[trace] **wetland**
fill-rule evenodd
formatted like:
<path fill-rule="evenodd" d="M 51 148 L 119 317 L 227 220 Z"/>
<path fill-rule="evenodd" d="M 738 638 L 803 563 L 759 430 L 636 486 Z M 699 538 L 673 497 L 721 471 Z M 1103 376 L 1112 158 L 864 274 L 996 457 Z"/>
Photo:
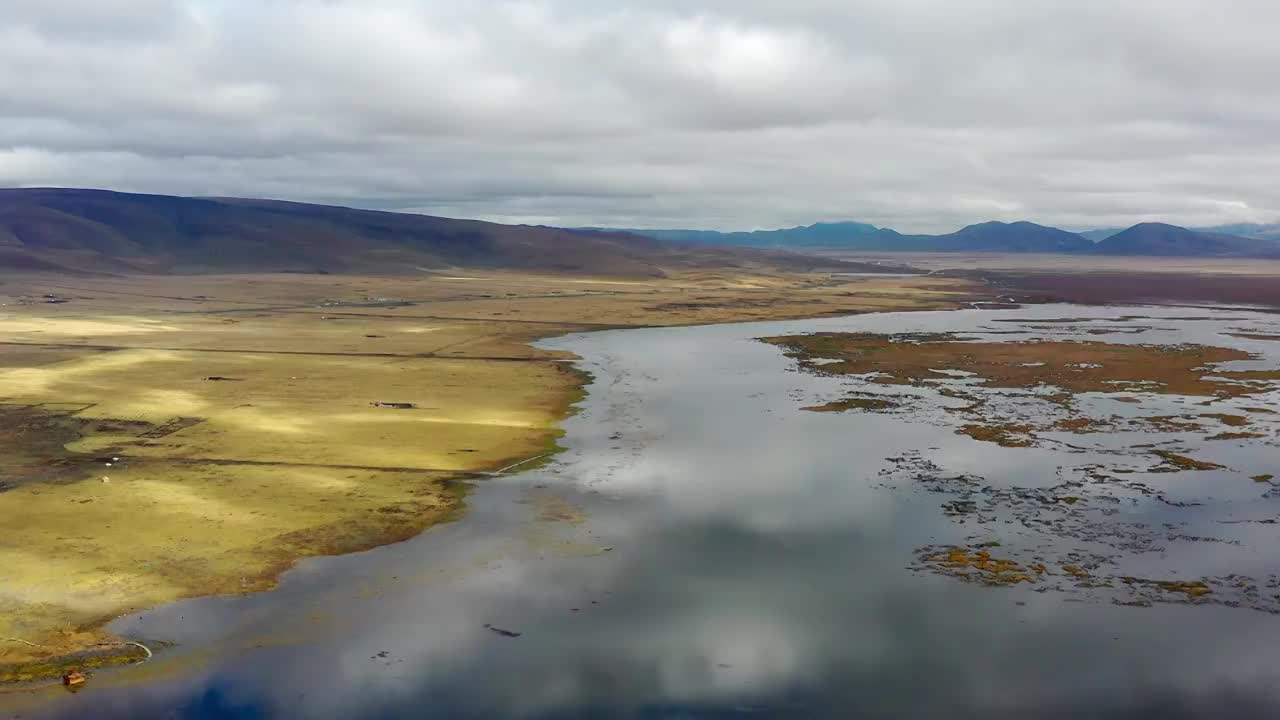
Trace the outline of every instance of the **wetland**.
<path fill-rule="evenodd" d="M 1269 717 L 1280 704 L 1274 654 L 1280 640 L 1280 572 L 1271 550 L 1280 538 L 1280 491 L 1274 490 L 1280 348 L 1240 334 L 1276 334 L 1276 316 L 1262 313 L 1049 305 L 1011 309 L 871 314 L 827 319 L 571 333 L 535 343 L 537 353 L 573 354 L 592 380 L 577 412 L 562 422 L 564 451 L 540 467 L 474 482 L 462 516 L 406 541 L 357 554 L 302 561 L 269 592 L 192 599 L 125 615 L 105 628 L 115 636 L 164 644 L 155 661 L 98 675 L 78 694 L 51 687 L 0 698 L 30 717 L 81 717 L 91 702 L 97 717 L 417 717 L 425 713 L 450 717 L 964 717 Z"/>

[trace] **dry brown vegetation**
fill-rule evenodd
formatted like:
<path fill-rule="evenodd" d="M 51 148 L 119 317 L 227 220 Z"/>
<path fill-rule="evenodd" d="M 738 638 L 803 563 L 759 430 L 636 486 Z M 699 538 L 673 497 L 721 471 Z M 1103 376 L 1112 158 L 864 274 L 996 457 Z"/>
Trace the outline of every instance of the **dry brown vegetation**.
<path fill-rule="evenodd" d="M 1012 449 L 1039 445 L 1045 432 L 1088 434 L 1110 429 L 1165 433 L 1203 433 L 1208 441 L 1242 441 L 1266 439 L 1245 415 L 1218 412 L 1193 415 L 1150 415 L 1130 418 L 1091 416 L 1076 403 L 1076 393 L 1098 392 L 1120 401 L 1141 402 L 1140 398 L 1114 394 L 1120 392 L 1233 398 L 1274 390 L 1280 370 L 1220 370 L 1216 364 L 1257 358 L 1240 349 L 1192 345 L 1165 346 L 1114 344 L 1092 341 L 1057 341 L 977 342 L 962 335 L 946 333 L 885 335 L 870 333 L 820 333 L 811 335 L 762 338 L 781 347 L 806 370 L 826 374 L 848 374 L 879 385 L 933 387 L 940 395 L 966 401 L 967 405 L 944 407 L 945 412 L 965 418 L 955 432 Z M 995 397 L 1013 398 L 1019 389 L 1023 398 L 1057 406 L 1051 415 L 998 419 L 986 413 Z M 901 396 L 870 397 L 865 394 L 803 409 L 814 411 L 881 411 L 895 407 Z M 1156 472 L 1220 469 L 1220 466 L 1179 455 L 1163 454 Z M 955 385 L 954 372 L 963 372 L 969 385 Z M 1265 408 L 1243 408 L 1248 412 L 1268 413 Z M 1042 320 L 1041 324 L 1067 320 Z"/>
<path fill-rule="evenodd" d="M 994 557 L 988 548 L 949 547 L 939 550 L 927 549 L 920 554 L 920 559 L 941 573 L 991 586 L 1007 586 L 1024 582 L 1034 584 L 1038 577 L 1049 571 L 1043 563 L 1026 566 L 1007 558 Z"/>
<path fill-rule="evenodd" d="M 895 409 L 901 406 L 899 402 L 890 399 L 870 397 L 850 397 L 821 405 L 801 408 L 805 410 L 815 412 L 841 412 L 852 410 L 874 411 Z"/>
<path fill-rule="evenodd" d="M 602 328 L 704 323 L 874 311 L 950 308 L 977 292 L 966 280 L 697 272 L 646 281 L 470 272 L 403 277 L 264 275 L 169 277 L 77 277 L 18 275 L 0 278 L 0 527 L 0 675 L 13 680 L 59 672 L 53 659 L 105 640 L 101 625 L 120 614 L 184 597 L 263 590 L 300 557 L 348 552 L 407 538 L 462 511 L 466 480 L 554 450 L 559 421 L 581 394 L 582 378 L 561 354 L 531 347 L 537 338 Z M 379 407 L 375 403 L 408 403 L 409 409 Z"/>
<path fill-rule="evenodd" d="M 918 568 L 990 587 L 1013 586 L 1022 583 L 1034 584 L 1049 583 L 1062 587 L 1061 579 L 1078 588 L 1125 589 L 1128 595 L 1113 597 L 1113 602 L 1122 605 L 1149 607 L 1153 601 L 1195 604 L 1205 602 L 1215 593 L 1210 580 L 1166 580 L 1100 573 L 1093 568 L 1082 567 L 1069 560 L 1052 562 L 1038 556 L 1027 561 L 1020 561 L 1011 557 L 995 557 L 988 548 L 992 543 L 971 547 L 943 546 L 925 546 L 917 551 Z M 1222 579 L 1210 579 L 1216 584 Z M 1241 578 L 1231 576 L 1238 583 Z M 1178 599 L 1169 595 L 1182 595 Z"/>
<path fill-rule="evenodd" d="M 965 424 L 957 431 L 978 441 L 992 442 L 1005 447 L 1030 447 L 1033 443 L 1031 435 L 1036 429 L 1033 425 L 1012 423 L 994 423 L 990 424 Z"/>
<path fill-rule="evenodd" d="M 876 253 L 831 251 L 824 256 L 850 261 L 906 264 L 952 275 L 983 279 L 1004 296 L 1023 302 L 1071 302 L 1087 304 L 1160 303 L 1232 305 L 1280 307 L 1280 260 L 1236 258 L 1091 256 L 1020 253 Z"/>
<path fill-rule="evenodd" d="M 1134 391 L 1203 396 L 1236 396 L 1264 391 L 1268 387 L 1254 382 L 1280 379 L 1280 371 L 1217 371 L 1205 367 L 1216 363 L 1251 359 L 1252 355 L 1239 349 L 1203 346 L 1158 346 L 1114 344 L 1086 341 L 968 342 L 953 336 L 932 336 L 918 340 L 870 333 L 820 333 L 815 335 L 764 338 L 783 347 L 810 367 L 815 359 L 833 361 L 820 366 L 823 372 L 856 375 L 878 373 L 874 381 L 881 384 L 912 385 L 942 378 L 937 369 L 962 370 L 983 379 L 987 388 L 1028 388 L 1045 385 L 1075 393 Z"/>
<path fill-rule="evenodd" d="M 1220 469 L 1224 466 L 1213 463 L 1199 460 L 1180 454 L 1164 450 L 1155 450 L 1151 452 L 1164 460 L 1164 466 L 1155 470 L 1167 469 L 1171 471 L 1186 470 L 1200 471 Z"/>

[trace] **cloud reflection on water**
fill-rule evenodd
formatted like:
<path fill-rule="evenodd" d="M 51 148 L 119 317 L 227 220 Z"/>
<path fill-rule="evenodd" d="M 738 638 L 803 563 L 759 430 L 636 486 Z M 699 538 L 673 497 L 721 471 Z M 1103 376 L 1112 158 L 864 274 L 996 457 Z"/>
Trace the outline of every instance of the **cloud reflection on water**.
<path fill-rule="evenodd" d="M 946 467 L 978 468 L 998 481 L 1052 474 L 1064 456 L 1051 451 L 1006 451 L 945 432 L 930 423 L 856 414 L 837 416 L 798 412 L 803 400 L 839 389 L 843 380 L 792 373 L 778 351 L 751 338 L 779 331 L 884 323 L 899 331 L 974 320 L 975 314 L 920 314 L 798 323 L 602 333 L 553 341 L 594 361 L 598 383 L 584 412 L 568 423 L 570 452 L 544 471 L 483 483 L 472 497 L 468 518 L 402 544 L 355 556 L 304 562 L 273 594 L 186 602 L 121 622 L 121 633 L 179 640 L 182 652 L 207 648 L 206 670 L 119 688 L 110 679 L 49 708 L 54 716 L 111 718 L 688 717 L 1094 717 L 1098 718 L 1271 717 L 1279 704 L 1280 621 L 1266 614 L 1220 607 L 1120 607 L 1027 588 L 988 589 L 903 570 L 919 544 L 960 541 L 972 531 L 939 516 L 937 498 L 876 488 L 876 472 L 893 453 L 929 447 Z M 584 526 L 533 520 L 528 493 L 539 484 L 589 515 Z M 523 634 L 511 639 L 485 629 L 487 623 Z M 569 553 L 561 540 L 599 552 Z M 1064 313 L 1063 309 L 1037 308 L 1017 315 Z M 1212 565 L 1217 557 L 1211 548 L 1198 561 Z"/>

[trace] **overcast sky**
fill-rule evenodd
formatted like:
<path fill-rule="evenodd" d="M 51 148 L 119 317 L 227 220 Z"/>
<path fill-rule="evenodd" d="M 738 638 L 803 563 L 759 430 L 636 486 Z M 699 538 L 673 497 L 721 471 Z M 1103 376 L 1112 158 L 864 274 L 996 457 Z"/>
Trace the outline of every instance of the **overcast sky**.
<path fill-rule="evenodd" d="M 1261 0 L 552 0 L 2 0 L 0 15 L 0 185 L 97 187 L 162 193 L 264 196 L 517 222 L 746 229 L 853 218 L 906 231 L 939 231 L 986 219 L 1029 219 L 1078 229 L 1156 220 L 1195 225 L 1280 218 L 1280 2 Z"/>

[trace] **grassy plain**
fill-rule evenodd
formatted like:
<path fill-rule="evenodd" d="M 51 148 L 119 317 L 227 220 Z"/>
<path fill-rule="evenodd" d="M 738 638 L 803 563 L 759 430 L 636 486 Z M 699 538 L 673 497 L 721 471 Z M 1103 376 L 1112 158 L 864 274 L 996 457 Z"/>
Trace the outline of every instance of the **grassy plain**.
<path fill-rule="evenodd" d="M 54 675 L 85 650 L 116 641 L 100 629 L 115 616 L 180 598 L 262 590 L 300 557 L 356 551 L 409 537 L 464 510 L 466 482 L 555 449 L 559 422 L 581 396 L 583 379 L 562 355 L 530 346 L 536 338 L 603 328 L 807 317 L 864 311 L 951 308 L 982 289 L 960 279 L 698 272 L 639 281 L 489 272 L 393 277 L 307 275 L 101 276 L 16 275 L 0 277 L 0 545 L 0 681 Z M 409 409 L 379 407 L 376 403 L 410 403 Z"/>

